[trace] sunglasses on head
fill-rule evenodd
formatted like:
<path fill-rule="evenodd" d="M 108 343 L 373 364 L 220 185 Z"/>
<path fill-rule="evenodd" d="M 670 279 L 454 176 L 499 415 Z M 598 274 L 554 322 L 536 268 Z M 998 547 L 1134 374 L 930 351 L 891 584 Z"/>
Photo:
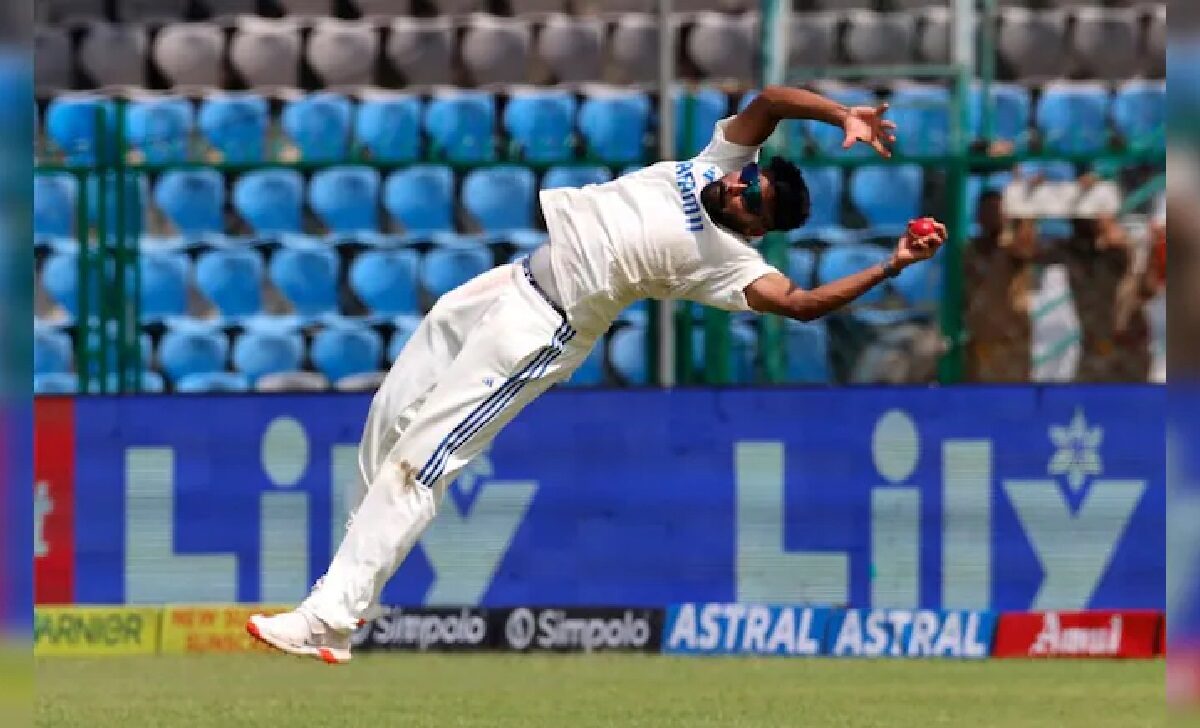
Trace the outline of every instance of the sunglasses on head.
<path fill-rule="evenodd" d="M 748 211 L 754 214 L 761 214 L 763 198 L 760 177 L 760 171 L 758 163 L 750 163 L 744 167 L 739 176 L 739 181 L 746 187 L 741 191 L 741 196 Z"/>

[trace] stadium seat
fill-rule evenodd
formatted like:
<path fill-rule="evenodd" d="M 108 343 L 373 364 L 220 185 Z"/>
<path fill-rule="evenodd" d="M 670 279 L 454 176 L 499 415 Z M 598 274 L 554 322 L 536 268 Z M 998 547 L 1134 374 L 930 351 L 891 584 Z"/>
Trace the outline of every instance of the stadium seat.
<path fill-rule="evenodd" d="M 368 327 L 347 322 L 324 328 L 315 336 L 309 353 L 314 367 L 334 383 L 347 377 L 379 370 L 383 347 L 380 335 Z"/>
<path fill-rule="evenodd" d="M 791 320 L 784 320 L 784 341 L 786 361 L 786 378 L 789 383 L 817 384 L 831 383 L 828 336 L 824 322 L 803 322 Z"/>
<path fill-rule="evenodd" d="M 465 68 L 477 85 L 508 83 L 521 83 L 528 80 L 531 54 L 531 29 L 526 19 L 477 14 L 467 20 L 464 34 L 460 42 L 459 49 Z"/>
<path fill-rule="evenodd" d="M 105 0 L 40 0 L 39 5 L 45 5 L 41 8 L 46 14 L 45 19 L 49 22 L 62 25 L 99 20 L 107 17 Z"/>
<path fill-rule="evenodd" d="M 336 0 L 275 0 L 279 7 L 288 18 L 301 19 L 312 22 L 318 22 L 329 19 L 329 16 L 333 15 L 336 9 Z"/>
<path fill-rule="evenodd" d="M 148 180 L 144 174 L 127 171 L 125 175 L 124 194 L 124 213 L 125 233 L 130 240 L 138 238 L 144 229 L 145 217 L 149 202 Z M 118 189 L 117 178 L 115 172 L 110 171 L 105 174 L 105 210 L 106 224 L 110 235 L 117 235 Z M 95 173 L 86 179 L 88 210 L 88 220 L 94 226 L 99 226 L 100 198 L 100 179 Z"/>
<path fill-rule="evenodd" d="M 222 85 L 225 47 L 225 36 L 218 24 L 205 22 L 179 22 L 166 25 L 155 36 L 152 53 L 155 64 L 172 86 L 205 87 L 218 87 Z"/>
<path fill-rule="evenodd" d="M 34 325 L 33 340 L 33 374 L 65 373 L 72 371 L 73 363 L 73 352 L 71 339 L 66 333 L 48 327 Z"/>
<path fill-rule="evenodd" d="M 315 21 L 307 41 L 306 58 L 310 66 L 325 86 L 368 85 L 373 82 L 380 49 L 379 33 L 370 22 L 342 20 L 330 17 L 323 17 Z"/>
<path fill-rule="evenodd" d="M 752 31 L 753 27 L 748 21 L 753 16 L 738 16 L 712 12 L 701 12 L 695 18 L 686 40 L 686 49 L 689 57 L 707 78 L 717 80 L 729 80 L 748 84 L 753 82 L 756 70 L 758 38 Z"/>
<path fill-rule="evenodd" d="M 924 179 L 924 169 L 917 165 L 863 167 L 857 170 L 850 179 L 850 200 L 866 218 L 869 225 L 888 229 L 903 228 L 910 221 L 920 216 Z"/>
<path fill-rule="evenodd" d="M 337 307 L 338 258 L 332 249 L 320 244 L 304 244 L 293 246 L 289 245 L 282 248 L 273 256 L 269 266 L 270 279 L 291 304 L 299 315 L 306 317 L 316 316 L 335 311 Z"/>
<path fill-rule="evenodd" d="M 258 235 L 300 232 L 302 223 L 301 213 L 303 201 L 303 179 L 296 170 L 266 169 L 247 173 L 239 178 L 234 187 L 234 206 L 238 213 Z"/>
<path fill-rule="evenodd" d="M 787 276 L 802 288 L 807 289 L 815 287 L 816 279 L 816 253 L 810 248 L 792 248 L 787 251 L 788 265 Z"/>
<path fill-rule="evenodd" d="M 1107 123 L 1109 94 L 1103 85 L 1092 83 L 1064 83 L 1049 84 L 1044 90 L 1036 111 L 1037 124 L 1041 132 L 1044 144 L 1049 151 L 1083 154 L 1101 151 L 1108 145 L 1108 132 Z"/>
<path fill-rule="evenodd" d="M 729 358 L 727 362 L 731 383 L 739 384 L 752 383 L 756 380 L 755 359 L 758 345 L 757 340 L 757 332 L 753 325 L 733 319 L 730 324 Z M 701 322 L 697 322 L 692 331 L 692 363 L 695 371 L 702 372 L 707 369 L 707 345 L 706 330 Z"/>
<path fill-rule="evenodd" d="M 641 162 L 646 155 L 645 138 L 650 122 L 650 100 L 643 94 L 632 91 L 615 91 L 591 96 L 583 103 L 579 117 L 579 126 L 591 157 L 610 163 L 628 163 Z"/>
<path fill-rule="evenodd" d="M 194 110 L 190 101 L 180 96 L 134 99 L 127 107 L 125 133 L 127 142 L 131 150 L 141 153 L 146 161 L 153 164 L 159 164 L 183 161 L 188 158 L 190 141 L 194 126 Z"/>
<path fill-rule="evenodd" d="M 257 12 L 256 5 L 256 0 L 194 0 L 195 4 L 200 6 L 214 22 L 236 21 L 239 16 L 251 15 Z"/>
<path fill-rule="evenodd" d="M 388 344 L 387 355 L 389 362 L 394 362 L 399 356 L 403 348 L 415 333 L 421 322 L 421 317 L 417 315 L 400 315 L 393 320 L 394 332 Z"/>
<path fill-rule="evenodd" d="M 514 92 L 505 109 L 503 119 L 505 129 L 522 159 L 535 162 L 556 162 L 568 160 L 573 156 L 572 141 L 577 105 L 573 96 L 569 92 L 550 90 Z"/>
<path fill-rule="evenodd" d="M 481 247 L 472 248 L 456 246 L 436 247 L 424 256 L 420 270 L 420 279 L 422 287 L 429 296 L 436 299 L 476 276 L 492 268 L 492 256 L 488 249 Z"/>
<path fill-rule="evenodd" d="M 1011 141 L 1023 148 L 1027 144 L 1032 113 L 1032 101 L 1028 88 L 1017 84 L 995 84 L 990 87 L 991 117 L 991 139 Z M 984 95 L 982 86 L 977 84 L 970 87 L 968 107 L 968 123 L 971 136 L 976 139 L 984 138 Z"/>
<path fill-rule="evenodd" d="M 305 161 L 324 162 L 337 162 L 346 159 L 349 146 L 353 111 L 351 101 L 343 95 L 329 92 L 318 92 L 288 103 L 283 110 L 281 120 L 284 133 L 296 146 Z"/>
<path fill-rule="evenodd" d="M 364 94 L 355 114 L 355 144 L 375 162 L 412 162 L 420 156 L 420 124 L 422 103 L 419 97 L 407 94 L 374 92 Z"/>
<path fill-rule="evenodd" d="M 486 11 L 488 6 L 487 0 L 430 0 L 442 15 L 457 15 L 459 16 L 482 12 Z"/>
<path fill-rule="evenodd" d="M 378 217 L 378 205 L 380 178 L 378 170 L 364 166 L 346 166 L 324 169 L 314 174 L 309 186 L 308 200 L 311 208 L 332 234 L 351 234 L 377 231 L 379 226 Z"/>
<path fill-rule="evenodd" d="M 186 313 L 188 304 L 188 292 L 189 260 L 185 254 L 171 251 L 158 251 L 142 250 L 138 257 L 141 282 L 140 289 L 140 313 L 143 321 L 154 321 L 170 316 L 181 316 Z"/>
<path fill-rule="evenodd" d="M 330 387 L 330 383 L 326 377 L 320 374 L 313 372 L 295 371 L 297 372 L 282 372 L 267 374 L 257 379 L 254 384 L 254 391 L 262 393 L 311 392 L 320 392 L 327 391 Z"/>
<path fill-rule="evenodd" d="M 373 314 L 391 316 L 418 312 L 417 278 L 420 261 L 418 254 L 412 250 L 371 250 L 362 253 L 352 262 L 349 272 L 349 287 Z"/>
<path fill-rule="evenodd" d="M 349 0 L 350 5 L 355 8 L 362 17 L 376 19 L 388 19 L 398 16 L 406 16 L 410 13 L 408 4 L 403 3 L 397 4 L 395 0 Z"/>
<path fill-rule="evenodd" d="M 42 286 L 53 301 L 67 311 L 72 318 L 79 315 L 79 275 L 77 254 L 61 252 L 50 255 L 42 266 L 40 279 Z M 98 300 L 94 288 L 90 296 Z"/>
<path fill-rule="evenodd" d="M 38 395 L 70 395 L 78 392 L 78 377 L 75 373 L 57 372 L 49 373 L 34 373 L 33 378 L 33 394 Z"/>
<path fill-rule="evenodd" d="M 78 180 L 74 175 L 67 173 L 40 173 L 34 176 L 33 185 L 33 229 L 36 237 L 70 237 L 76 235 L 76 202 L 78 194 Z"/>
<path fill-rule="evenodd" d="M 610 364 L 623 383 L 632 386 L 649 384 L 649 378 L 646 348 L 647 331 L 645 327 L 636 325 L 628 325 L 615 329 L 609 339 L 608 351 Z"/>
<path fill-rule="evenodd" d="M 1070 56 L 1067 27 L 1068 16 L 1062 10 L 1031 10 L 1027 8 L 1010 6 L 1000 8 L 1000 28 L 997 40 L 997 51 L 999 60 L 1011 68 L 1019 78 L 1034 80 L 1064 77 L 1069 70 Z"/>
<path fill-rule="evenodd" d="M 252 384 L 262 376 L 299 370 L 305 353 L 301 334 L 248 329 L 237 339 L 233 349 L 233 365 L 235 370 L 245 376 Z"/>
<path fill-rule="evenodd" d="M 219 93 L 208 97 L 203 103 L 198 114 L 198 122 L 202 133 L 212 147 L 220 152 L 225 162 L 240 163 L 260 161 L 265 157 L 266 137 L 269 124 L 269 107 L 265 98 L 255 93 Z"/>
<path fill-rule="evenodd" d="M 883 13 L 859 9 L 847 12 L 848 24 L 844 44 L 846 54 L 853 64 L 874 66 L 912 63 L 915 29 L 914 17 L 905 12 Z"/>
<path fill-rule="evenodd" d="M 600 19 L 556 14 L 547 19 L 537 39 L 539 56 L 548 68 L 555 81 L 562 83 L 597 81 L 602 77 L 605 28 Z"/>
<path fill-rule="evenodd" d="M 952 16 L 949 6 L 944 4 L 939 6 L 921 7 L 914 12 L 917 22 L 917 55 L 922 62 L 935 64 L 949 64 L 952 60 Z"/>
<path fill-rule="evenodd" d="M 659 31 L 657 18 L 647 13 L 624 13 L 617 19 L 609 41 L 610 64 L 617 76 L 616 81 L 623 83 L 647 83 L 658 79 Z"/>
<path fill-rule="evenodd" d="M 153 371 L 142 371 L 136 385 L 136 392 L 150 394 L 156 394 L 163 393 L 166 389 L 164 377 L 159 372 Z M 120 391 L 120 386 L 119 375 L 114 372 L 109 375 L 108 391 L 113 392 Z"/>
<path fill-rule="evenodd" d="M 818 283 L 823 285 L 882 263 L 890 257 L 891 251 L 881 246 L 867 245 L 843 245 L 829 248 L 822 253 L 817 268 Z M 885 297 L 886 289 L 881 286 L 877 286 L 856 300 L 862 304 L 877 303 Z"/>
<path fill-rule="evenodd" d="M 391 173 L 384 186 L 383 205 L 394 221 L 400 224 L 410 233 L 420 233 L 436 231 L 449 231 L 454 229 L 454 173 L 449 167 L 430 165 L 416 165 Z"/>
<path fill-rule="evenodd" d="M 117 19 L 124 23 L 157 23 L 170 22 L 184 17 L 188 11 L 189 0 L 119 0 L 115 4 Z"/>
<path fill-rule="evenodd" d="M 160 177 L 154 192 L 155 204 L 180 235 L 194 236 L 212 233 L 221 233 L 224 229 L 224 207 L 226 199 L 225 181 L 221 173 L 212 169 L 196 169 L 192 170 L 174 170 L 166 172 Z"/>
<path fill-rule="evenodd" d="M 147 53 L 147 39 L 145 29 L 140 25 L 96 22 L 89 24 L 78 46 L 77 56 L 80 68 L 90 81 L 92 87 L 144 87 L 146 83 L 145 60 Z"/>
<path fill-rule="evenodd" d="M 799 123 L 816 148 L 818 154 L 823 156 L 840 155 L 863 156 L 873 156 L 877 153 L 867 145 L 858 144 L 848 150 L 841 150 L 845 132 L 835 126 L 812 120 Z M 846 106 L 874 106 L 879 102 L 874 93 L 865 88 L 835 84 L 819 87 L 819 92 L 833 100 Z"/>
<path fill-rule="evenodd" d="M 202 372 L 183 376 L 175 385 L 174 392 L 181 394 L 236 393 L 248 392 L 251 387 L 245 376 L 241 374 L 226 372 Z"/>
<path fill-rule="evenodd" d="M 216 306 L 221 315 L 228 318 L 237 318 L 257 314 L 262 308 L 263 262 L 256 251 L 248 249 L 218 249 L 204 253 L 197 261 L 195 271 L 196 284 L 199 291 Z"/>
<path fill-rule="evenodd" d="M 386 54 L 391 66 L 402 75 L 407 86 L 452 84 L 454 80 L 456 30 L 450 19 L 444 17 L 430 18 L 395 17 L 389 27 Z"/>
<path fill-rule="evenodd" d="M 491 160 L 494 155 L 495 99 L 490 93 L 479 91 L 453 91 L 434 96 L 425 108 L 424 127 L 429 136 L 435 154 L 450 161 L 459 162 L 481 162 Z"/>
<path fill-rule="evenodd" d="M 47 136 L 63 154 L 65 163 L 73 165 L 94 165 L 104 149 L 105 156 L 113 154 L 116 129 L 115 105 L 111 101 L 89 93 L 58 95 L 48 105 L 45 124 Z M 100 119 L 101 115 L 105 118 L 103 130 Z"/>
<path fill-rule="evenodd" d="M 718 89 L 710 87 L 697 88 L 689 97 L 679 90 L 673 92 L 676 130 L 675 137 L 676 156 L 680 159 L 689 159 L 700 153 L 710 142 L 717 122 L 728 116 L 728 98 L 725 93 Z"/>
<path fill-rule="evenodd" d="M 473 170 L 464 177 L 461 197 L 464 208 L 475 220 L 485 232 L 498 232 L 516 229 L 524 229 L 533 227 L 536 184 L 533 172 L 527 168 L 515 166 L 498 166 Z"/>
<path fill-rule="evenodd" d="M 229 350 L 227 337 L 217 328 L 190 322 L 184 324 L 171 323 L 158 348 L 158 360 L 161 368 L 167 377 L 178 385 L 183 378 L 191 375 L 224 372 Z"/>
<path fill-rule="evenodd" d="M 597 386 L 603 384 L 605 380 L 604 362 L 605 354 L 605 342 L 602 337 L 596 343 L 581 364 L 564 383 L 565 386 Z"/>
<path fill-rule="evenodd" d="M 1074 13 L 1074 30 L 1072 34 L 1075 55 L 1081 60 L 1086 77 L 1107 80 L 1127 79 L 1140 67 L 1139 35 L 1140 31 L 1139 9 L 1133 8 L 1108 8 L 1091 6 L 1078 8 Z"/>
<path fill-rule="evenodd" d="M 811 67 L 820 68 L 832 65 L 837 49 L 837 33 L 839 16 L 832 12 L 796 12 L 791 15 L 789 26 L 789 65 L 793 67 Z"/>
<path fill-rule="evenodd" d="M 811 215 L 805 226 L 813 229 L 840 225 L 843 193 L 844 189 L 844 174 L 841 168 L 830 166 L 822 167 L 804 167 L 802 173 L 810 192 Z"/>
<path fill-rule="evenodd" d="M 1167 33 L 1167 9 L 1166 4 L 1160 3 L 1150 7 L 1146 37 L 1144 67 L 1149 77 L 1157 79 L 1165 79 L 1167 75 L 1166 70 L 1166 61 L 1168 49 Z"/>
<path fill-rule="evenodd" d="M 923 312 L 936 312 L 941 302 L 941 296 L 944 256 L 938 256 L 924 264 L 911 266 L 902 271 L 892 283 L 892 287 L 904 300 L 906 304 Z"/>
<path fill-rule="evenodd" d="M 34 83 L 38 89 L 55 92 L 71 88 L 73 84 L 74 68 L 74 56 L 69 35 L 65 28 L 37 25 L 34 29 L 33 43 Z"/>
<path fill-rule="evenodd" d="M 573 166 L 569 167 L 552 167 L 548 169 L 543 177 L 540 188 L 544 190 L 567 187 L 578 188 L 591 184 L 602 184 L 612 180 L 612 173 L 607 167 L 597 166 Z"/>
<path fill-rule="evenodd" d="M 890 116 L 903 132 L 898 134 L 894 150 L 905 155 L 944 155 L 951 150 L 950 127 L 950 95 L 946 87 L 905 83 L 895 86 L 890 102 Z"/>
<path fill-rule="evenodd" d="M 1112 112 L 1114 126 L 1130 146 L 1141 149 L 1148 148 L 1160 148 L 1165 144 L 1166 121 L 1167 90 L 1165 81 L 1130 81 L 1120 86 L 1113 101 Z"/>
<path fill-rule="evenodd" d="M 248 87 L 261 89 L 270 87 L 281 88 L 294 88 L 298 86 L 301 56 L 300 31 L 297 23 L 283 19 L 267 19 L 249 15 L 238 18 L 235 32 L 229 46 L 229 57 L 233 68 Z"/>

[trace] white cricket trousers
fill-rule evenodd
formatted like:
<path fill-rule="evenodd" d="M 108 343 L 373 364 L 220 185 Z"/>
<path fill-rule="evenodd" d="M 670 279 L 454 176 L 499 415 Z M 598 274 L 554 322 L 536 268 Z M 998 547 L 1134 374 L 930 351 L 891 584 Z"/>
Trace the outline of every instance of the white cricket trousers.
<path fill-rule="evenodd" d="M 372 402 L 359 450 L 360 487 L 366 489 L 330 566 L 302 607 L 336 630 L 354 629 L 378 600 L 381 590 L 434 518 L 447 486 L 521 409 L 555 383 L 567 379 L 586 357 L 595 339 L 577 333 L 529 281 L 520 263 L 494 268 L 443 296 L 425 317 L 396 360 Z"/>

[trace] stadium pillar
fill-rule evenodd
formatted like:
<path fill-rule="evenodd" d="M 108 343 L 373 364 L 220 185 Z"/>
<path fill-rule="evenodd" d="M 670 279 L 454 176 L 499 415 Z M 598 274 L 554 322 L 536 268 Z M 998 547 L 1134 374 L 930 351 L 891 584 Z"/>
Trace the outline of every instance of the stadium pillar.
<path fill-rule="evenodd" d="M 659 148 L 660 160 L 674 159 L 675 124 L 671 92 L 675 79 L 675 50 L 672 18 L 673 0 L 658 0 L 659 30 L 660 34 L 659 51 Z M 665 299 L 657 303 L 657 326 L 651 328 L 657 331 L 655 346 L 647 348 L 657 355 L 654 359 L 658 384 L 663 387 L 672 387 L 675 383 L 675 361 L 674 300 Z"/>

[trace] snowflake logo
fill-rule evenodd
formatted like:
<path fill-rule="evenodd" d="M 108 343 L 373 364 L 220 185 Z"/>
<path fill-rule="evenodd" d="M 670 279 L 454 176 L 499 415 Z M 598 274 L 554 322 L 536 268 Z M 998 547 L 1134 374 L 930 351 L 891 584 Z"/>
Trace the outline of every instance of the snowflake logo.
<path fill-rule="evenodd" d="M 1102 462 L 1098 451 L 1103 439 L 1103 428 L 1098 426 L 1089 428 L 1085 413 L 1079 408 L 1067 426 L 1050 426 L 1049 437 L 1055 446 L 1056 450 L 1048 465 L 1048 473 L 1052 475 L 1065 475 L 1072 492 L 1079 492 L 1085 484 L 1089 476 L 1102 474 Z"/>

